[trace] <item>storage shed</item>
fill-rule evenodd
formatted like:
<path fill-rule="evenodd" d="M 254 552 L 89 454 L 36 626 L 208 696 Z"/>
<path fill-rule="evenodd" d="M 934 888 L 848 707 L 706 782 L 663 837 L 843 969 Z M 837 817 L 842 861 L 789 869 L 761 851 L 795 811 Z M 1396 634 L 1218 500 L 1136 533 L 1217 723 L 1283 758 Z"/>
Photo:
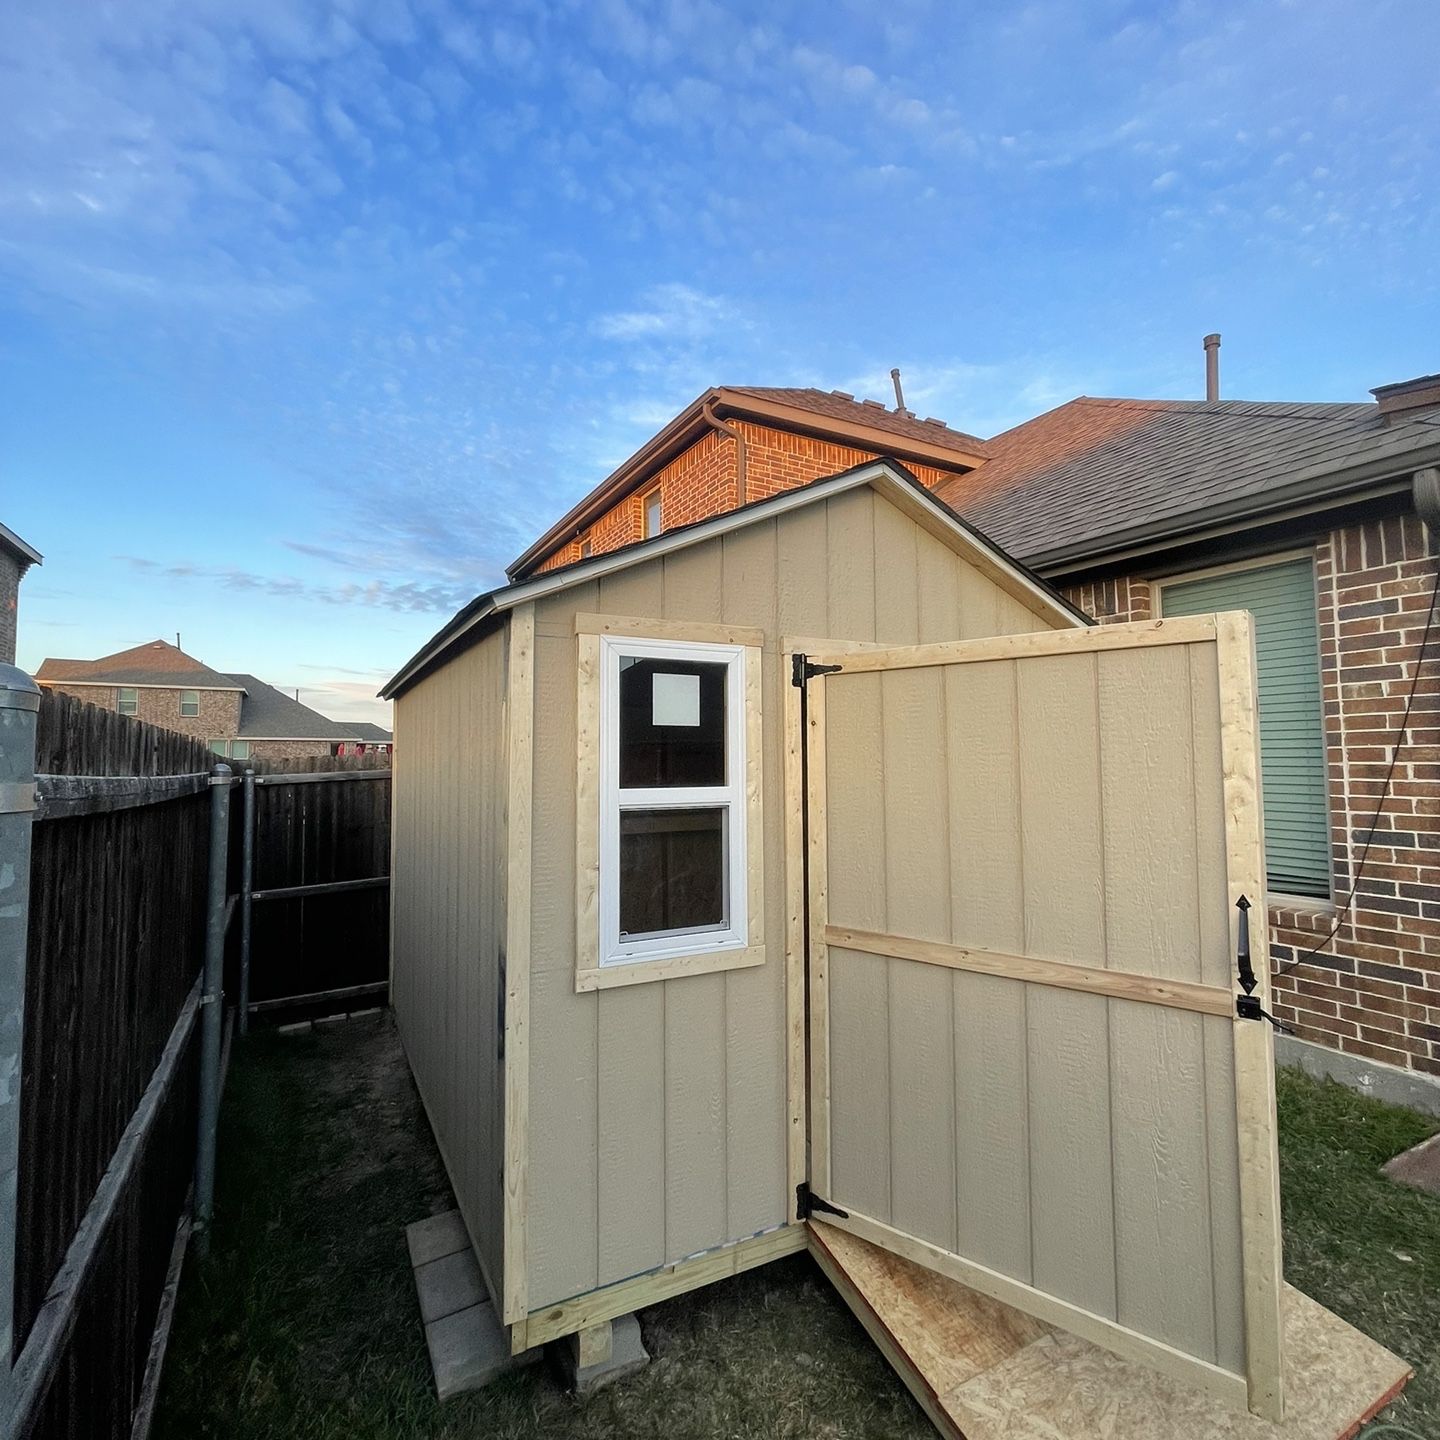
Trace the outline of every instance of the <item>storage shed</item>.
<path fill-rule="evenodd" d="M 1241 897 L 1262 904 L 1252 649 L 1245 615 L 1098 628 L 957 518 L 896 463 L 882 460 L 476 599 L 396 675 L 392 997 L 401 1035 L 486 1280 L 517 1351 L 805 1247 L 810 1213 L 1032 1314 L 1268 1415 L 1281 1406 L 1278 1207 L 1269 1026 L 1236 1013 Z M 1256 1003 L 1267 1002 L 1264 925 L 1253 935 Z"/>

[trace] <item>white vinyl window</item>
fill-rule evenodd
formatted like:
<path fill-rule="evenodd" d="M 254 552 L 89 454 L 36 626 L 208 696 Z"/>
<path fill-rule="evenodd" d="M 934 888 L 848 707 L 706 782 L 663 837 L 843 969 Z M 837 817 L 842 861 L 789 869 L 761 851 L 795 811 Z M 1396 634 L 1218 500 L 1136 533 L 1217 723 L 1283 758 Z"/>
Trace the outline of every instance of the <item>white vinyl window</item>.
<path fill-rule="evenodd" d="M 179 708 L 180 717 L 194 718 L 199 716 L 199 693 L 195 690 L 182 690 L 180 693 Z"/>
<path fill-rule="evenodd" d="M 138 712 L 138 689 L 131 687 L 117 687 L 117 712 L 123 715 L 135 716 Z"/>
<path fill-rule="evenodd" d="M 745 681 L 745 646 L 618 638 L 605 636 L 600 645 L 599 965 L 605 967 L 744 949 L 748 936 Z"/>
<path fill-rule="evenodd" d="M 661 491 L 658 487 L 648 493 L 643 500 L 644 533 L 643 538 L 651 538 L 659 535 L 662 531 L 662 514 Z"/>

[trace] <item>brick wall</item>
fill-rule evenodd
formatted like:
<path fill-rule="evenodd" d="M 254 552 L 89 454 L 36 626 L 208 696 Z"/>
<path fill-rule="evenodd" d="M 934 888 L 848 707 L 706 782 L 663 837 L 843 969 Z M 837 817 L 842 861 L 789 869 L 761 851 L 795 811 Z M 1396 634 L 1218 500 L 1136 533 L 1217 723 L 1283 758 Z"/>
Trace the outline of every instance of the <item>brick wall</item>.
<path fill-rule="evenodd" d="M 712 430 L 680 454 L 635 493 L 625 497 L 577 537 L 557 549 L 537 568 L 540 573 L 580 559 L 582 542 L 588 539 L 596 556 L 643 538 L 643 499 L 660 485 L 662 528 L 667 531 L 732 510 L 737 504 L 737 442 Z M 733 421 L 731 426 L 744 436 L 747 454 L 746 501 L 755 501 L 846 470 L 875 458 L 878 454 L 746 421 Z M 916 464 L 908 466 L 930 489 L 955 472 Z"/>
<path fill-rule="evenodd" d="M 20 566 L 18 560 L 7 551 L 0 550 L 0 663 L 14 664 L 16 648 L 18 593 L 20 578 Z"/>
<path fill-rule="evenodd" d="M 256 740 L 251 742 L 251 758 L 268 760 L 322 757 L 330 755 L 335 748 L 335 742 L 320 740 Z"/>
<path fill-rule="evenodd" d="M 1307 1039 L 1347 1052 L 1440 1076 L 1440 658 L 1440 633 L 1435 635 L 1390 790 L 1378 819 L 1353 906 L 1324 952 L 1274 979 L 1276 1015 Z M 1270 905 L 1271 960 L 1279 971 L 1325 939 L 1350 887 L 1376 809 L 1417 660 L 1437 559 L 1427 554 L 1426 536 L 1418 518 L 1408 514 L 1332 531 L 1314 542 L 1335 904 Z M 1153 613 L 1149 582 L 1123 577 L 1071 587 L 1066 596 L 1101 622 L 1149 619 Z"/>
<path fill-rule="evenodd" d="M 180 715 L 181 687 L 136 687 L 137 709 L 134 718 L 206 741 L 234 736 L 239 726 L 241 698 L 239 692 L 198 689 L 199 714 L 193 717 Z M 68 685 L 58 682 L 50 688 L 111 710 L 117 709 L 117 687 Z"/>

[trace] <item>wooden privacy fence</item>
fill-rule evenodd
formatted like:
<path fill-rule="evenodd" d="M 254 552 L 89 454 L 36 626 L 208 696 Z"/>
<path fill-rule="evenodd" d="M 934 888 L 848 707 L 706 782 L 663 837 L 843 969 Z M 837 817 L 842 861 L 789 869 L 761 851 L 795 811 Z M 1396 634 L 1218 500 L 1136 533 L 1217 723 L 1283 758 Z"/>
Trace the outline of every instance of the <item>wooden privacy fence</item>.
<path fill-rule="evenodd" d="M 37 688 L 22 671 L 0 665 L 0 1436 L 143 1438 L 148 1431 L 179 1273 L 193 1222 L 203 1249 L 213 1196 L 215 1127 L 233 1007 L 244 973 L 241 923 L 251 909 L 259 994 L 281 996 L 290 982 L 363 976 L 372 988 L 387 968 L 389 774 L 357 760 L 290 763 L 298 773 L 250 776 L 257 823 L 247 826 L 241 783 L 201 743 Z M 270 904 L 246 882 L 252 874 L 274 890 L 319 883 L 320 891 Z M 314 907 L 360 899 L 369 908 L 368 921 L 316 915 Z M 360 868 L 364 889 L 330 882 L 348 866 Z M 339 957 L 346 945 L 355 965 L 342 970 Z"/>

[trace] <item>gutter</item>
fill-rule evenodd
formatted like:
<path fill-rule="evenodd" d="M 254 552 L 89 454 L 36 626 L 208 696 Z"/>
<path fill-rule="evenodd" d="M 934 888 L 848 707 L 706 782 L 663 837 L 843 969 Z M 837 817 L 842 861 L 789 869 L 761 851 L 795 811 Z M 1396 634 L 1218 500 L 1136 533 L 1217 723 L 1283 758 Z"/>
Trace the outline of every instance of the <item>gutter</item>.
<path fill-rule="evenodd" d="M 745 505 L 747 496 L 747 477 L 748 455 L 747 443 L 743 435 L 739 430 L 719 419 L 714 410 L 715 399 L 706 399 L 702 405 L 701 412 L 703 417 L 718 433 L 733 440 L 736 444 L 737 462 L 737 505 Z"/>

